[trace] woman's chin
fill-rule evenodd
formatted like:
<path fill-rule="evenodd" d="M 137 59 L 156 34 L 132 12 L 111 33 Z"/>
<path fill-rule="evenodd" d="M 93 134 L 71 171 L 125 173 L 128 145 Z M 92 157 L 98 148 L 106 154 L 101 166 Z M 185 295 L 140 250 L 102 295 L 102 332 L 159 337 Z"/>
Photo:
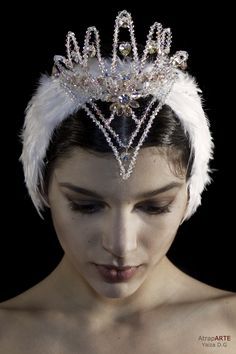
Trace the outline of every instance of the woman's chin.
<path fill-rule="evenodd" d="M 140 267 L 130 276 L 124 279 L 122 277 L 118 279 L 110 279 L 104 278 L 98 271 L 98 278 L 94 279 L 90 282 L 90 286 L 96 291 L 96 293 L 103 297 L 110 298 L 119 299 L 128 297 L 135 293 L 140 287 L 143 284 L 145 276 L 143 267 Z"/>

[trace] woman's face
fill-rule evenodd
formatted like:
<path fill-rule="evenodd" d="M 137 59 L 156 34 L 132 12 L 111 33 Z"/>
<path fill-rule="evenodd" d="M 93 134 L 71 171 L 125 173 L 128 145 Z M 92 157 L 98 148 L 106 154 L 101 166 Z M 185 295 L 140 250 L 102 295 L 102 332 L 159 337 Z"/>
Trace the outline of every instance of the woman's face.
<path fill-rule="evenodd" d="M 174 174 L 165 157 L 155 148 L 141 149 L 134 169 L 129 179 L 124 181 L 119 175 L 119 166 L 113 155 L 94 155 L 82 149 L 76 149 L 69 158 L 60 161 L 52 173 L 49 186 L 49 200 L 54 226 L 65 255 L 81 277 L 100 295 L 110 298 L 123 298 L 132 294 L 140 287 L 166 254 L 174 239 L 175 235 L 184 215 L 187 204 L 187 185 L 184 177 L 179 177 Z M 126 270 L 126 278 L 109 280 L 104 276 L 105 268 L 96 265 L 131 266 L 138 266 L 131 278 Z"/>

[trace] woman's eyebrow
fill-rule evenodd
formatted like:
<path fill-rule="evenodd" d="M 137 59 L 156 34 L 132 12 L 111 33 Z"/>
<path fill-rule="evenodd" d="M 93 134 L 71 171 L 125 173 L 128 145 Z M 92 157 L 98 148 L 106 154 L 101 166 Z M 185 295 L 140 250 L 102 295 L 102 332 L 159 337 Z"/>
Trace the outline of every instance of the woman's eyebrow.
<path fill-rule="evenodd" d="M 154 196 L 165 192 L 175 188 L 180 187 L 184 184 L 180 182 L 172 182 L 168 184 L 157 189 L 151 191 L 145 192 L 136 196 L 137 199 L 145 198 L 149 198 Z M 103 199 L 104 197 L 97 193 L 97 192 L 83 188 L 84 187 L 77 186 L 67 182 L 60 182 L 59 185 L 68 189 L 74 192 L 88 196 L 96 198 Z"/>
<path fill-rule="evenodd" d="M 178 182 L 174 181 L 174 182 L 169 183 L 166 185 L 154 190 L 146 192 L 143 193 L 138 195 L 137 198 L 149 198 L 165 192 L 175 188 L 180 188 L 183 184 L 183 182 Z"/>
<path fill-rule="evenodd" d="M 102 199 L 103 199 L 103 196 L 100 195 L 94 191 L 88 190 L 79 186 L 76 186 L 70 183 L 64 182 L 60 182 L 59 185 L 68 189 L 74 192 L 88 196 L 97 198 Z"/>

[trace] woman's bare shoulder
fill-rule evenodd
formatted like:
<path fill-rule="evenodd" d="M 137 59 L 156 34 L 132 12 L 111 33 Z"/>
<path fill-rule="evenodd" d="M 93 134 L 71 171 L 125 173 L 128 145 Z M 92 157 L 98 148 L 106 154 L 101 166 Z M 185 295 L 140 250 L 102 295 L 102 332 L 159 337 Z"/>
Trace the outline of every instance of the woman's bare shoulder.
<path fill-rule="evenodd" d="M 200 281 L 189 276 L 187 278 L 185 286 L 189 289 L 183 297 L 183 303 L 190 306 L 197 310 L 200 322 L 201 323 L 206 326 L 212 326 L 212 328 L 218 327 L 223 329 L 235 332 L 236 324 L 236 293 L 218 288 L 204 283 Z"/>
<path fill-rule="evenodd" d="M 225 296 L 220 297 L 219 301 L 218 299 L 218 304 L 221 308 L 221 312 L 227 325 L 234 330 L 234 334 L 236 334 L 236 294 L 234 293 L 228 293 L 228 291 L 226 295 L 225 293 Z"/>
<path fill-rule="evenodd" d="M 203 282 L 180 270 L 175 267 L 176 272 L 175 273 L 176 279 L 178 279 L 179 287 L 180 291 L 178 292 L 179 296 L 178 295 L 178 300 L 182 300 L 186 302 L 212 301 L 234 301 L 236 293 L 229 291 L 221 289 Z"/>
<path fill-rule="evenodd" d="M 9 327 L 12 330 L 15 326 L 19 328 L 22 327 L 22 324 L 26 325 L 26 324 L 34 318 L 36 313 L 36 309 L 30 307 L 27 303 L 25 298 L 24 293 L 13 298 L 0 303 L 0 327 L 2 330 L 7 331 Z M 1 333 L 3 332 L 0 332 L 0 339 L 1 337 Z"/>
<path fill-rule="evenodd" d="M 195 323 L 199 323 L 201 327 L 205 325 L 213 328 L 220 323 L 222 328 L 236 328 L 236 293 L 212 286 L 192 277 L 179 269 L 175 268 L 174 271 L 175 279 L 177 279 L 176 286 L 178 290 L 175 293 L 173 304 L 174 308 L 176 308 L 177 317 L 185 313 L 188 313 Z"/>
<path fill-rule="evenodd" d="M 199 320 L 195 328 L 194 332 L 197 343 L 202 347 L 207 350 L 221 347 L 228 350 L 227 353 L 236 353 L 236 345 L 235 341 L 236 331 L 236 294 L 226 291 L 222 291 L 212 288 L 213 296 L 199 303 L 199 306 L 197 306 L 199 315 L 196 316 Z"/>
<path fill-rule="evenodd" d="M 0 303 L 0 354 L 4 354 L 9 353 L 13 354 L 17 353 L 27 353 L 29 352 L 37 354 L 42 352 L 46 353 L 48 352 L 45 347 L 46 343 L 46 339 L 50 330 L 51 316 L 49 312 L 39 308 L 29 306 L 25 300 L 25 297 L 21 295 L 7 301 Z"/>
<path fill-rule="evenodd" d="M 1 302 L 0 307 L 0 354 L 4 354 L 8 352 L 17 353 L 17 346 L 22 342 L 19 339 L 22 333 L 23 327 L 25 326 L 25 322 L 26 314 L 23 312 L 16 306 L 13 307 L 11 300 Z"/>

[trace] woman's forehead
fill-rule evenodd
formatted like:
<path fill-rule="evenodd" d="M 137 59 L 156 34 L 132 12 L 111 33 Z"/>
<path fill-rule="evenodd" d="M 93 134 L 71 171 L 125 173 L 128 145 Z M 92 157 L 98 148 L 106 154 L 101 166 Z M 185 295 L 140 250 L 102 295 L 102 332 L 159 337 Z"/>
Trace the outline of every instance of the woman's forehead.
<path fill-rule="evenodd" d="M 98 155 L 92 154 L 86 150 L 78 149 L 72 152 L 71 156 L 61 161 L 55 169 L 54 174 L 59 184 L 67 183 L 85 188 L 90 190 L 95 191 L 103 196 L 111 195 L 128 196 L 132 198 L 148 191 L 157 189 L 172 183 L 183 183 L 184 179 L 178 177 L 171 171 L 170 166 L 166 157 L 155 149 L 155 154 L 153 148 L 147 148 L 141 150 L 133 172 L 127 180 L 123 180 L 119 173 L 119 169 L 116 161 L 113 155 Z"/>

